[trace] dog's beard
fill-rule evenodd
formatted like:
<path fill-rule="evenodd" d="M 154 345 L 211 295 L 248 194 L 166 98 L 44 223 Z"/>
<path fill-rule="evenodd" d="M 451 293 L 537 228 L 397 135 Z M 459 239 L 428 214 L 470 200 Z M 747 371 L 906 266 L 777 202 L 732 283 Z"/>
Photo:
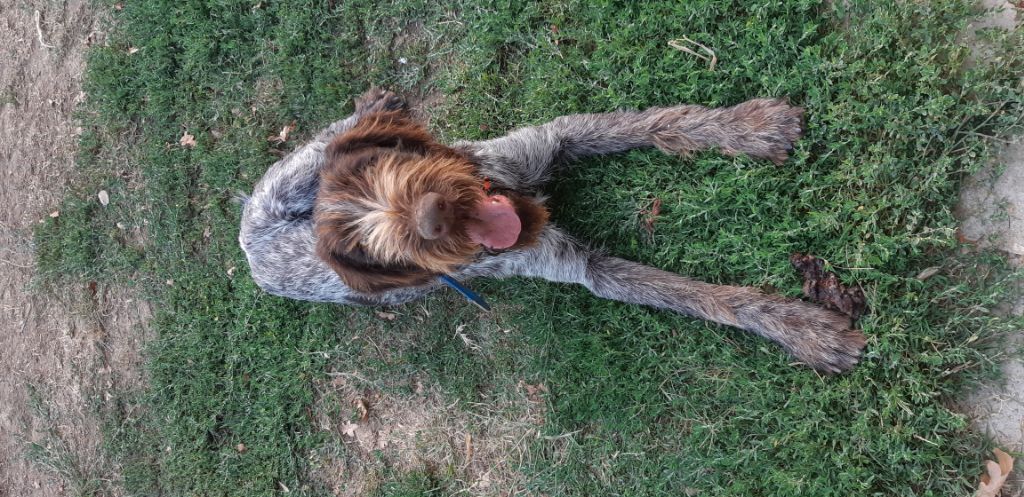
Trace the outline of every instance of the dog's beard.
<path fill-rule="evenodd" d="M 438 274 L 448 274 L 474 261 L 481 252 L 496 253 L 525 248 L 536 244 L 541 231 L 548 220 L 548 212 L 540 201 L 509 192 L 497 195 L 486 195 L 481 188 L 479 179 L 474 176 L 449 184 L 457 189 L 447 198 L 455 198 L 456 219 L 448 235 L 442 239 L 428 240 L 417 235 L 412 223 L 405 228 L 407 235 L 405 262 Z"/>
<path fill-rule="evenodd" d="M 378 226 L 370 236 L 364 238 L 364 243 L 370 248 L 369 252 L 385 262 L 407 264 L 440 274 L 449 273 L 459 266 L 472 262 L 480 248 L 467 231 L 466 226 L 476 206 L 484 197 L 481 182 L 475 175 L 471 164 L 458 162 L 439 167 L 436 160 L 428 164 L 407 164 L 409 169 L 417 172 L 402 175 L 399 188 L 405 188 L 393 199 L 392 206 L 399 206 L 396 226 Z M 455 218 L 448 235 L 438 239 L 426 239 L 419 234 L 416 228 L 418 221 L 412 207 L 426 194 L 431 192 L 439 194 L 454 206 Z M 386 231 L 399 237 L 397 239 L 373 241 L 373 234 L 379 234 Z"/>

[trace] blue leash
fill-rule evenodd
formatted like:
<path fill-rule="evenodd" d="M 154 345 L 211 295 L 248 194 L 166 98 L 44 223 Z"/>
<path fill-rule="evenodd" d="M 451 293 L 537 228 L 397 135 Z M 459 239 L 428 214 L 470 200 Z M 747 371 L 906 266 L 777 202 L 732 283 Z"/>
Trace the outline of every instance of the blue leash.
<path fill-rule="evenodd" d="M 492 309 L 481 296 L 464 286 L 448 275 L 442 275 L 438 277 L 441 282 L 453 289 L 464 297 L 469 301 L 485 311 L 489 311 Z"/>

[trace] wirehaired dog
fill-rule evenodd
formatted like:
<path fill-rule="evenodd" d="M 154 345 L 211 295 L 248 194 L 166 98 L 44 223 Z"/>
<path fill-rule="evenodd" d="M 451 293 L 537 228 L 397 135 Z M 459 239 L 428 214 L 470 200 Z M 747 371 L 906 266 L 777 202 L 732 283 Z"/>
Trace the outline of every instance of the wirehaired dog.
<path fill-rule="evenodd" d="M 558 117 L 547 124 L 519 129 L 502 138 L 447 146 L 439 143 L 406 112 L 403 101 L 391 92 L 371 90 L 358 99 L 354 115 L 335 123 L 268 170 L 244 205 L 239 239 L 257 284 L 270 293 L 295 299 L 361 305 L 394 305 L 414 300 L 440 287 L 439 275 L 459 278 L 524 276 L 584 285 L 597 296 L 674 311 L 750 331 L 778 343 L 798 360 L 818 370 L 832 373 L 850 369 L 857 361 L 866 340 L 846 316 L 804 301 L 764 294 L 755 288 L 713 285 L 606 255 L 578 242 L 550 223 L 540 190 L 559 168 L 577 158 L 654 146 L 667 153 L 683 155 L 713 146 L 729 156 L 742 153 L 783 163 L 802 131 L 802 110 L 777 99 L 755 99 L 727 108 L 711 109 L 694 105 Z"/>

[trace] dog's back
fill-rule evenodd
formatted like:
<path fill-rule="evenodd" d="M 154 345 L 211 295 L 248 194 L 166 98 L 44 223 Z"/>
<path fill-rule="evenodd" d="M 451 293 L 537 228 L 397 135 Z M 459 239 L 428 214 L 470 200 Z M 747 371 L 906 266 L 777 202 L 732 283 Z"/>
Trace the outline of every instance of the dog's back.
<path fill-rule="evenodd" d="M 300 177 L 293 172 L 317 170 L 323 160 L 321 146 L 310 145 L 302 148 L 273 165 L 256 186 L 251 197 L 240 198 L 242 209 L 239 242 L 248 260 L 253 278 L 259 286 L 271 294 L 302 300 L 344 303 L 352 303 L 351 292 L 328 266 L 316 256 L 312 219 L 312 213 L 319 176 L 310 173 Z"/>

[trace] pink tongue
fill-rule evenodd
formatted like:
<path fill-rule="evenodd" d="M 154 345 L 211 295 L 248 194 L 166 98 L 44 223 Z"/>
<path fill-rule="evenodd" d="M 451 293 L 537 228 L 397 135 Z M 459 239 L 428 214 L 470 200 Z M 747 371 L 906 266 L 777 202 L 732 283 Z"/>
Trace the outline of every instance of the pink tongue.
<path fill-rule="evenodd" d="M 515 244 L 518 239 L 521 229 L 521 222 L 508 198 L 501 195 L 495 195 L 484 199 L 478 204 L 471 218 L 467 223 L 467 233 L 473 241 L 491 249 L 505 249 Z"/>

